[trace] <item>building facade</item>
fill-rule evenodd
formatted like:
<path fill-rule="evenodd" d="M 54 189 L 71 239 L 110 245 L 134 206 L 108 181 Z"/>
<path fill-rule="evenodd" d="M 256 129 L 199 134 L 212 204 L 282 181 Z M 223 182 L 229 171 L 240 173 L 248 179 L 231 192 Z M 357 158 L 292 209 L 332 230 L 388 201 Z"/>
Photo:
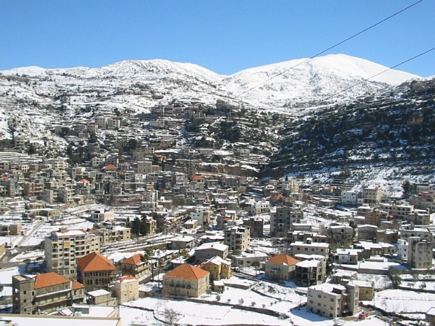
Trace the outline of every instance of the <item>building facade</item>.
<path fill-rule="evenodd" d="M 47 270 L 51 272 L 55 272 L 70 279 L 75 279 L 77 275 L 76 268 L 76 259 L 80 258 L 93 252 L 100 252 L 100 238 L 93 233 L 89 233 L 82 229 L 69 229 L 63 228 L 58 231 L 51 232 L 50 236 L 45 239 L 45 255 Z"/>
<path fill-rule="evenodd" d="M 188 264 L 184 264 L 167 273 L 163 277 L 163 294 L 168 295 L 182 296 L 193 297 L 198 297 L 202 294 L 209 288 L 210 278 L 210 274 L 209 272 L 194 266 Z"/>

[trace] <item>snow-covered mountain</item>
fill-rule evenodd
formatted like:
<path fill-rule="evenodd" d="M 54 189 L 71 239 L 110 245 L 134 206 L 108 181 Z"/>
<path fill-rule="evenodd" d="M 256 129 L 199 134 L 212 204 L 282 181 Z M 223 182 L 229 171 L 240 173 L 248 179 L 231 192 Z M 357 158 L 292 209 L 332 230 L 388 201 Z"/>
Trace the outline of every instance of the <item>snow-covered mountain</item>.
<path fill-rule="evenodd" d="M 80 67 L 63 69 L 45 69 L 38 67 L 17 68 L 0 72 L 0 130 L 6 138 L 8 125 L 15 118 L 19 118 L 22 129 L 27 131 L 30 136 L 42 127 L 68 119 L 74 119 L 117 110 L 135 113 L 146 112 L 154 105 L 169 103 L 176 100 L 214 104 L 219 99 L 235 104 L 243 103 L 245 107 L 284 110 L 291 114 L 303 114 L 298 108 L 318 105 L 319 101 L 338 102 L 375 92 L 380 89 L 399 84 L 406 80 L 419 77 L 408 73 L 392 70 L 369 61 L 345 55 L 329 55 L 312 59 L 300 59 L 244 70 L 230 76 L 220 75 L 195 64 L 170 62 L 165 60 L 147 60 L 123 61 L 99 68 Z"/>
<path fill-rule="evenodd" d="M 366 60 L 341 54 L 306 59 L 295 60 L 248 69 L 223 79 L 222 88 L 234 94 L 240 94 L 243 100 L 255 101 L 259 105 L 271 105 L 275 107 L 286 106 L 297 106 L 301 103 L 313 103 L 321 101 L 340 101 L 348 99 L 353 99 L 358 96 L 366 95 L 389 85 L 394 86 L 418 76 L 395 70 L 390 70 L 386 67 Z"/>
<path fill-rule="evenodd" d="M 220 75 L 197 65 L 186 63 L 179 63 L 162 60 L 147 60 L 123 61 L 99 68 L 80 67 L 64 69 L 45 69 L 37 67 L 18 68 L 0 72 L 5 76 L 20 75 L 47 82 L 40 85 L 39 90 L 44 93 L 48 90 L 56 92 L 56 87 L 62 89 L 75 87 L 79 95 L 82 86 L 87 89 L 91 87 L 108 89 L 119 88 L 127 90 L 137 83 L 143 83 L 152 93 L 163 95 L 162 102 L 169 102 L 173 99 L 190 98 L 200 99 L 205 102 L 213 102 L 220 97 L 242 101 L 258 106 L 277 108 L 300 102 L 309 102 L 333 98 L 337 100 L 351 98 L 371 92 L 389 85 L 396 85 L 418 76 L 401 71 L 391 70 L 378 64 L 359 58 L 340 54 L 308 59 L 298 59 L 244 70 L 229 76 Z M 156 104 L 152 100 L 149 105 Z M 37 83 L 33 89 L 37 90 Z"/>

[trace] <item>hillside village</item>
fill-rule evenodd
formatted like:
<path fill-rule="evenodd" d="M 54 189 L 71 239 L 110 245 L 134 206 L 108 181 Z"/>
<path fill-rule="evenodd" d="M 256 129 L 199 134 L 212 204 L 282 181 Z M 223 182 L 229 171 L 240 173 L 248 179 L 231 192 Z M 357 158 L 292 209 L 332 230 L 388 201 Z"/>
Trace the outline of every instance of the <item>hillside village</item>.
<path fill-rule="evenodd" d="M 254 172 L 265 162 L 267 148 L 253 147 L 247 142 L 236 142 L 225 150 L 180 144 L 179 133 L 192 133 L 191 139 L 201 144 L 220 139 L 201 136 L 196 122 L 199 118 L 215 125 L 225 113 L 242 127 L 244 113 L 226 112 L 222 102 L 208 115 L 203 115 L 201 105 L 174 103 L 153 108 L 137 120 L 124 118 L 123 114 L 100 116 L 88 122 L 74 121 L 69 126 L 53 125 L 53 133 L 68 140 L 67 157 L 47 158 L 36 154 L 39 145 L 16 137 L 1 154 L 0 172 L 2 251 L 5 277 L 1 277 L 3 310 L 15 314 L 45 316 L 58 322 L 58 316 L 80 316 L 85 323 L 96 316 L 90 312 L 102 306 L 98 317 L 108 317 L 107 323 L 125 326 L 123 308 L 155 310 L 151 321 L 133 321 L 128 325 L 147 325 L 153 323 L 189 323 L 188 313 L 171 305 L 159 308 L 155 300 L 187 300 L 193 303 L 218 304 L 274 319 L 270 324 L 307 324 L 321 315 L 323 322 L 337 323 L 337 318 L 372 318 L 382 312 L 382 318 L 433 322 L 431 301 L 405 306 L 393 301 L 391 292 L 403 297 L 414 292 L 432 296 L 435 290 L 433 281 L 433 209 L 434 193 L 433 184 L 404 182 L 392 193 L 380 185 L 359 186 L 338 170 L 329 183 L 311 182 L 304 177 L 258 178 Z M 185 130 L 179 130 L 175 120 L 190 117 Z M 264 295 L 249 302 L 243 301 L 253 292 Z M 237 129 L 220 129 L 216 132 L 237 134 Z M 261 305 L 265 297 L 279 299 Z M 277 119 L 276 115 L 265 114 L 263 118 Z M 235 293 L 246 292 L 235 302 Z M 141 121 L 148 122 L 144 130 Z M 158 318 L 155 312 L 163 310 Z"/>
<path fill-rule="evenodd" d="M 0 161 L 0 307 L 5 325 L 50 324 L 153 325 L 351 325 L 435 325 L 434 239 L 435 193 L 433 158 L 434 80 L 405 83 L 395 88 L 383 87 L 374 95 L 362 96 L 350 104 L 309 106 L 313 98 L 299 105 L 285 104 L 301 110 L 295 114 L 237 103 L 224 96 L 203 101 L 189 94 L 159 104 L 169 91 L 143 82 L 89 75 L 77 84 L 72 83 L 82 77 L 73 70 L 45 75 L 1 74 Z M 155 80 L 181 92 L 192 85 L 212 94 L 219 87 L 198 77 L 192 84 L 175 78 Z M 124 61 L 118 69 L 132 68 Z"/>

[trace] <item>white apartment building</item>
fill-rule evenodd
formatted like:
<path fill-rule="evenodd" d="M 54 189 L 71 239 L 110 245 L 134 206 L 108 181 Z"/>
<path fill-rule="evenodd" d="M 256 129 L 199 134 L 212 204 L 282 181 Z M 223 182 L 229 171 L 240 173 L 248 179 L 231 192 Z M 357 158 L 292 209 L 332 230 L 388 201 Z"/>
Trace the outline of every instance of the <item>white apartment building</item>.
<path fill-rule="evenodd" d="M 292 249 L 292 255 L 295 256 L 299 254 L 311 255 L 315 255 L 328 256 L 329 254 L 329 243 L 314 242 L 314 244 L 310 238 L 309 238 L 305 241 L 307 242 L 297 241 L 295 242 L 290 244 L 290 245 Z"/>
<path fill-rule="evenodd" d="M 62 228 L 58 231 L 52 231 L 49 237 L 45 238 L 45 254 L 46 264 L 48 271 L 57 273 L 67 278 L 74 279 L 76 278 L 76 259 L 94 252 L 100 252 L 100 237 L 92 233 L 89 233 L 82 229 L 70 229 Z"/>
<path fill-rule="evenodd" d="M 198 221 L 198 225 L 200 225 L 202 227 L 207 227 L 210 223 L 210 209 L 206 207 L 201 206 L 199 207 L 195 207 L 195 208 L 190 214 L 191 219 L 194 220 Z"/>
<path fill-rule="evenodd" d="M 357 204 L 357 200 L 359 196 L 360 193 L 356 191 L 346 191 L 341 194 L 341 201 L 343 205 L 352 206 L 358 205 Z"/>
<path fill-rule="evenodd" d="M 349 314 L 352 315 L 357 312 L 359 300 L 359 288 L 357 285 L 350 283 L 345 286 L 327 283 L 322 283 L 324 284 L 315 285 L 308 288 L 307 299 L 307 310 L 320 315 L 330 318 L 335 318 Z"/>

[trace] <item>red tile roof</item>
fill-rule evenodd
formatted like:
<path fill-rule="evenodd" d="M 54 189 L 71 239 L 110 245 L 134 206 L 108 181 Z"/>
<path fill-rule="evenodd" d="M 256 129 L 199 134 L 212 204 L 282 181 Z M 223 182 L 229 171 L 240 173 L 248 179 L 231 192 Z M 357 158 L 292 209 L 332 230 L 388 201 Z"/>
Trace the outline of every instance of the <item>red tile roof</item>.
<path fill-rule="evenodd" d="M 136 254 L 126 259 L 122 262 L 122 264 L 131 265 L 137 265 L 142 263 L 142 259 L 143 255 L 141 254 Z"/>
<path fill-rule="evenodd" d="M 115 170 L 118 168 L 112 164 L 110 164 L 106 166 L 105 169 L 108 170 Z"/>
<path fill-rule="evenodd" d="M 209 274 L 209 272 L 188 264 L 184 264 L 165 274 L 165 277 L 179 278 L 184 279 L 193 280 L 197 280 L 201 279 L 205 277 Z"/>
<path fill-rule="evenodd" d="M 79 289 L 84 288 L 84 285 L 77 281 L 73 281 L 73 284 L 72 289 L 75 290 Z"/>
<path fill-rule="evenodd" d="M 38 289 L 55 285 L 72 282 L 70 280 L 54 272 L 50 272 L 50 273 L 41 274 L 36 276 L 35 278 L 34 289 Z"/>
<path fill-rule="evenodd" d="M 294 265 L 300 262 L 300 261 L 292 257 L 285 254 L 279 254 L 275 256 L 268 260 L 268 262 L 275 264 L 284 265 L 282 264 L 290 265 Z"/>
<path fill-rule="evenodd" d="M 112 271 L 116 270 L 116 268 L 111 261 L 102 255 L 98 253 L 95 252 L 81 258 L 77 259 L 77 264 L 81 271 L 85 272 L 94 271 Z"/>

